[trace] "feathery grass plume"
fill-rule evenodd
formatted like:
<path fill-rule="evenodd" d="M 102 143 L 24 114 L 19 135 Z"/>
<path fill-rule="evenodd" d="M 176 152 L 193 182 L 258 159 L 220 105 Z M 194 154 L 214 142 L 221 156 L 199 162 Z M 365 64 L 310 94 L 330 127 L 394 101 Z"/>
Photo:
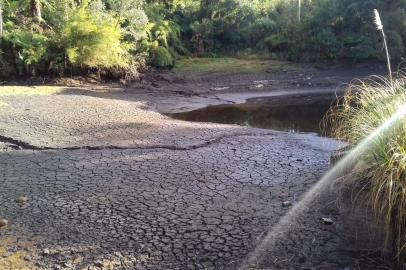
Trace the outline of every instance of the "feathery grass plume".
<path fill-rule="evenodd" d="M 397 256 L 397 261 L 400 265 L 406 262 L 406 116 L 403 116 L 393 125 L 373 139 L 371 147 L 360 156 L 360 162 L 369 166 L 358 169 L 354 173 L 358 176 L 348 180 L 360 186 L 377 215 L 384 218 L 386 226 L 387 239 L 393 238 L 393 246 Z M 406 74 L 399 73 L 394 80 L 376 76 L 349 86 L 344 97 L 331 108 L 324 120 L 324 125 L 330 127 L 333 137 L 347 141 L 353 146 L 362 141 L 394 115 L 406 104 Z"/>
<path fill-rule="evenodd" d="M 377 9 L 374 9 L 375 24 L 376 24 L 378 30 L 383 30 L 383 25 L 381 20 L 380 15 Z"/>
<path fill-rule="evenodd" d="M 298 20 L 300 24 L 301 21 L 301 0 L 298 0 Z"/>
<path fill-rule="evenodd" d="M 379 31 L 382 33 L 385 50 L 386 52 L 387 64 L 389 75 L 390 80 L 392 80 L 392 72 L 390 58 L 389 52 L 387 44 L 386 37 L 381 19 L 379 12 L 377 9 L 374 9 L 374 20 L 378 31 Z"/>

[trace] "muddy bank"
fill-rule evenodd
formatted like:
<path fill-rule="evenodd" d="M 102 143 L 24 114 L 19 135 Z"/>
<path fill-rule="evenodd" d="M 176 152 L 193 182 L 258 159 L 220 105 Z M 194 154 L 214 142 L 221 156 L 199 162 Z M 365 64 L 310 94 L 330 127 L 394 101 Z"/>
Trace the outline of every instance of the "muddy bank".
<path fill-rule="evenodd" d="M 285 100 L 289 100 L 291 95 L 315 95 L 327 93 L 341 94 L 347 85 L 356 78 L 362 78 L 374 74 L 385 74 L 385 66 L 373 64 L 343 65 L 328 65 L 320 66 L 295 64 L 294 69 L 265 73 L 256 73 L 196 72 L 152 71 L 144 74 L 140 82 L 124 85 L 116 83 L 98 84 L 83 84 L 67 81 L 65 90 L 63 94 L 84 95 L 109 99 L 143 102 L 147 108 L 163 113 L 172 113 L 189 111 L 213 105 L 242 103 L 251 98 L 262 97 L 276 97 L 283 96 Z"/>

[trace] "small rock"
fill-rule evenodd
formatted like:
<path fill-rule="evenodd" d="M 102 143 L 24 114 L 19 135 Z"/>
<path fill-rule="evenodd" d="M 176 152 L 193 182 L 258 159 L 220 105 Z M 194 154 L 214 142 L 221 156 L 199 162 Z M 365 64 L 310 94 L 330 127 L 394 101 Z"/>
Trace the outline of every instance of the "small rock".
<path fill-rule="evenodd" d="M 283 207 L 288 207 L 292 206 L 292 202 L 290 201 L 284 201 L 282 204 Z"/>
<path fill-rule="evenodd" d="M 330 225 L 334 224 L 334 221 L 330 218 L 322 218 L 322 222 L 326 225 Z"/>
<path fill-rule="evenodd" d="M 64 266 L 68 268 L 74 268 L 74 266 L 71 261 L 68 261 L 64 263 Z"/>
<path fill-rule="evenodd" d="M 20 204 L 26 204 L 28 201 L 28 197 L 26 196 L 19 196 L 21 197 L 17 198 L 16 202 Z"/>
<path fill-rule="evenodd" d="M 2 254 L 3 259 L 4 258 L 10 257 L 12 254 L 12 253 L 8 251 Z"/>
<path fill-rule="evenodd" d="M 6 219 L 0 219 L 0 228 L 2 228 L 8 226 L 8 220 Z"/>
<path fill-rule="evenodd" d="M 46 255 L 50 255 L 50 250 L 46 248 L 43 250 L 43 254 Z"/>
<path fill-rule="evenodd" d="M 25 261 L 32 261 L 32 257 L 29 255 L 25 255 L 24 258 Z"/>

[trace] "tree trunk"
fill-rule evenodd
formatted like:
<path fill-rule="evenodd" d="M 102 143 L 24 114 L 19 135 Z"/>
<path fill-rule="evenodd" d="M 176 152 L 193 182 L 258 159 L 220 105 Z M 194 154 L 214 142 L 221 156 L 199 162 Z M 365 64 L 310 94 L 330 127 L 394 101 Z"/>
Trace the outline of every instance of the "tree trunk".
<path fill-rule="evenodd" d="M 41 3 L 40 0 L 30 0 L 30 10 L 31 16 L 37 19 L 38 21 L 42 21 L 41 7 Z"/>

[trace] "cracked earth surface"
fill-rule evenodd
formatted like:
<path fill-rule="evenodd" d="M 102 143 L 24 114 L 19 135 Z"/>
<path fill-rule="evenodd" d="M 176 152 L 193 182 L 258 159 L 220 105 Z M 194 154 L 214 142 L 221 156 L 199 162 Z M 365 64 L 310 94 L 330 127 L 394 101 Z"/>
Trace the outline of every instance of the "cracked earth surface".
<path fill-rule="evenodd" d="M 0 267 L 21 264 L 21 269 L 237 269 L 268 232 L 290 208 L 281 206 L 284 201 L 296 202 L 328 170 L 330 152 L 338 146 L 333 141 L 308 135 L 298 135 L 225 125 L 192 123 L 173 120 L 146 109 L 144 104 L 140 102 L 97 98 L 78 95 L 53 95 L 55 96 L 5 97 L 1 99 L 9 105 L 0 107 L 0 218 L 8 218 L 9 226 L 0 230 L 0 240 L 8 244 L 0 249 Z M 343 269 L 355 263 L 338 249 L 338 239 L 335 226 L 326 226 L 319 221 L 323 217 L 337 218 L 336 208 L 330 196 L 324 195 L 315 199 L 315 206 L 311 206 L 288 234 L 271 248 L 265 261 L 251 265 L 252 269 Z M 19 204 L 15 200 L 22 195 L 28 196 L 28 204 Z"/>

